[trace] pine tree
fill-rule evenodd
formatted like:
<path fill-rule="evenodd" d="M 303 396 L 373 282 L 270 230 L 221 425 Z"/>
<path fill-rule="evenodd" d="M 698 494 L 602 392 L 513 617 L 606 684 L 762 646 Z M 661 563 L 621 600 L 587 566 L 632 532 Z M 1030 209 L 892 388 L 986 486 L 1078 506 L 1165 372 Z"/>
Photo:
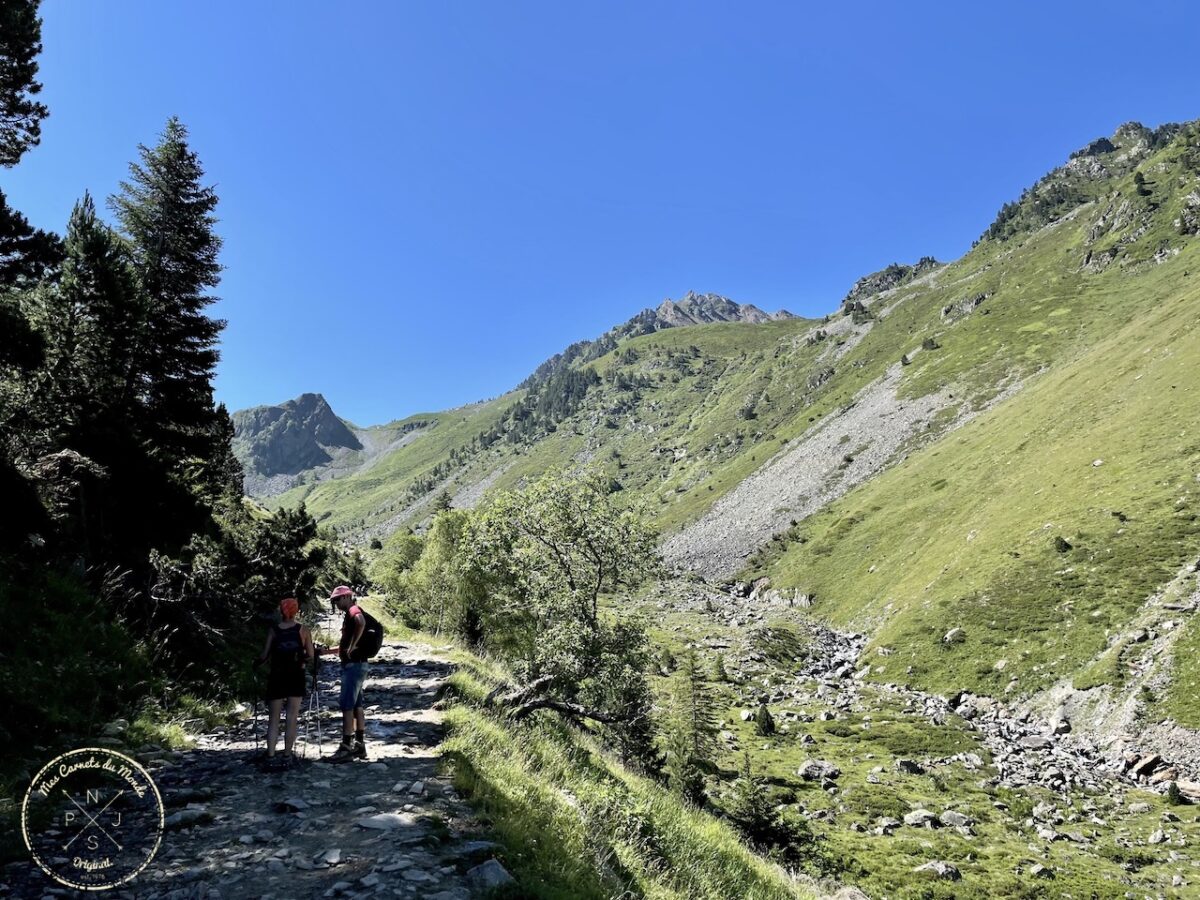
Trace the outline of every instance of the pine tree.
<path fill-rule="evenodd" d="M 191 455 L 209 456 L 213 407 L 211 381 L 218 358 L 217 341 L 225 322 L 206 316 L 205 309 L 217 299 L 207 291 L 219 283 L 221 239 L 215 234 L 216 191 L 202 184 L 204 173 L 198 158 L 189 146 L 186 128 L 174 117 L 169 120 L 155 148 L 140 146 L 140 161 L 130 164 L 130 180 L 121 182 L 121 191 L 109 199 L 130 246 L 146 305 L 123 388 L 125 398 L 138 397 L 158 429 L 154 443 L 176 460 Z"/>
<path fill-rule="evenodd" d="M 776 809 L 762 779 L 753 775 L 749 751 L 743 753 L 743 762 L 726 807 L 727 814 L 748 843 L 757 851 L 789 866 L 800 866 L 820 874 L 830 874 L 834 871 L 831 861 L 817 848 L 814 835 L 805 821 Z"/>
<path fill-rule="evenodd" d="M 16 164 L 27 149 L 37 144 L 40 138 L 40 122 L 48 113 L 46 107 L 33 98 L 42 90 L 36 78 L 38 66 L 36 56 L 41 50 L 41 21 L 37 14 L 38 0 L 5 0 L 0 6 L 0 166 L 10 167 Z M 57 263 L 61 251 L 55 235 L 33 228 L 21 214 L 9 206 L 4 193 L 0 190 L 0 290 L 22 284 L 31 285 L 49 273 Z M 21 321 L 14 303 L 4 301 L 7 308 L 2 312 L 6 325 L 11 323 L 17 332 L 4 331 L 6 337 L 11 333 L 28 334 L 27 323 Z"/>
<path fill-rule="evenodd" d="M 728 683 L 729 677 L 724 662 L 724 655 L 719 653 L 714 657 L 713 670 L 713 675 L 712 680 L 717 683 Z"/>
<path fill-rule="evenodd" d="M 47 107 L 35 99 L 42 87 L 37 80 L 38 63 L 36 57 L 41 51 L 41 20 L 38 15 L 38 0 L 5 0 L 0 6 L 0 166 L 14 166 L 25 152 L 40 141 L 40 122 L 48 113 Z"/>
<path fill-rule="evenodd" d="M 681 796 L 690 802 L 699 805 L 705 801 L 704 770 L 714 764 L 717 755 L 715 703 L 711 692 L 700 673 L 696 655 L 693 650 L 688 650 L 681 659 L 672 682 L 670 713 L 667 724 L 665 750 L 670 771 L 672 788 Z"/>
<path fill-rule="evenodd" d="M 732 796 L 727 808 L 728 814 L 748 841 L 756 848 L 763 848 L 771 842 L 776 817 L 765 789 L 760 781 L 753 777 L 749 751 L 743 753 L 743 764 L 733 788 Z"/>
<path fill-rule="evenodd" d="M 757 734 L 764 737 L 776 734 L 776 723 L 766 704 L 760 704 L 755 714 L 754 720 Z"/>
<path fill-rule="evenodd" d="M 9 206 L 4 193 L 0 190 L 0 290 L 15 287 L 29 286 L 48 276 L 59 263 L 62 253 L 61 243 L 56 235 L 32 227 L 22 214 Z"/>
<path fill-rule="evenodd" d="M 75 445 L 96 424 L 102 410 L 109 408 L 119 389 L 116 378 L 128 361 L 140 299 L 124 243 L 98 218 L 93 200 L 87 193 L 74 207 L 63 244 L 64 256 L 60 278 L 43 284 L 35 293 L 34 320 L 46 340 L 45 366 L 40 376 L 39 394 L 52 430 Z"/>

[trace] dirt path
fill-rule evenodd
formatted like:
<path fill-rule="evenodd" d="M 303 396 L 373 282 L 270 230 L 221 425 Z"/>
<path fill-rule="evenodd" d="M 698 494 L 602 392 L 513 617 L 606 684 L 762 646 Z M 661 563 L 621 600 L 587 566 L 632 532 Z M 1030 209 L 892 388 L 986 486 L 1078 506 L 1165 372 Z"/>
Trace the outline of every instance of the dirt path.
<path fill-rule="evenodd" d="M 369 761 L 334 764 L 318 761 L 315 721 L 304 747 L 304 721 L 297 746 L 307 761 L 284 774 L 264 773 L 249 761 L 255 746 L 253 720 L 200 737 L 194 749 L 165 755 L 151 769 L 166 805 L 167 829 L 155 861 L 134 882 L 108 896 L 192 900 L 219 898 L 395 897 L 428 900 L 467 900 L 482 893 L 494 878 L 507 878 L 493 858 L 496 848 L 438 770 L 441 714 L 433 705 L 452 668 L 426 644 L 387 644 L 370 666 L 367 683 Z M 332 753 L 340 736 L 340 716 L 335 709 L 340 665 L 335 661 L 324 666 L 321 675 L 323 753 Z M 30 864 L 9 868 L 4 879 L 14 897 L 71 896 Z"/>

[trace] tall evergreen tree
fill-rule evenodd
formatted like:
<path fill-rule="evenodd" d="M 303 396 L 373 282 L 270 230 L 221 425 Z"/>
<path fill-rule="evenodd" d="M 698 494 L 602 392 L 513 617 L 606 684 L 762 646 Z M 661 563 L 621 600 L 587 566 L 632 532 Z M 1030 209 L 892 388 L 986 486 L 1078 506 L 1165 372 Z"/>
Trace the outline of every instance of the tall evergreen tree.
<path fill-rule="evenodd" d="M 704 802 L 704 771 L 714 764 L 717 753 L 715 700 L 701 673 L 695 652 L 689 649 L 682 657 L 672 681 L 669 713 L 664 744 L 673 788 L 683 798 L 698 805 Z"/>
<path fill-rule="evenodd" d="M 769 845 L 775 836 L 776 815 L 762 782 L 753 776 L 749 751 L 744 751 L 742 765 L 728 804 L 727 813 L 750 843 L 759 850 Z"/>
<path fill-rule="evenodd" d="M 38 63 L 37 56 L 41 51 L 41 20 L 38 14 L 39 0 L 1 0 L 0 5 L 0 166 L 14 166 L 25 151 L 39 142 L 41 121 L 48 113 L 46 106 L 35 99 L 43 87 L 37 80 Z"/>
<path fill-rule="evenodd" d="M 42 284 L 35 295 L 35 319 L 46 339 L 46 365 L 41 377 L 43 397 L 52 409 L 54 430 L 68 442 L 79 435 L 80 426 L 95 425 L 101 409 L 110 408 L 119 391 L 118 375 L 127 365 L 141 302 L 124 242 L 98 218 L 93 199 L 87 193 L 74 207 L 63 244 L 64 256 L 60 279 Z"/>
<path fill-rule="evenodd" d="M 47 107 L 33 99 L 42 89 L 36 78 L 38 66 L 36 58 L 41 49 L 41 21 L 37 14 L 38 0 L 0 0 L 0 166 L 10 167 L 16 164 L 27 149 L 37 144 L 40 136 L 40 122 L 48 113 Z M 14 345 L 0 347 L 0 365 L 15 364 L 22 368 L 29 368 L 37 358 L 36 341 L 16 299 L 5 295 L 8 289 L 18 286 L 30 286 L 52 270 L 60 254 L 56 236 L 31 227 L 25 217 L 9 206 L 4 193 L 0 190 L 0 324 L 7 343 L 15 338 Z"/>
<path fill-rule="evenodd" d="M 215 233 L 217 196 L 214 189 L 203 184 L 204 173 L 200 161 L 188 143 L 188 131 L 176 117 L 169 119 L 156 147 L 140 146 L 140 161 L 130 164 L 130 180 L 121 182 L 121 190 L 109 200 L 129 243 L 147 308 L 137 331 L 130 367 L 126 369 L 123 395 L 140 399 L 158 429 L 154 443 L 176 458 L 209 455 L 214 411 L 211 381 L 218 358 L 217 341 L 225 322 L 207 316 L 205 310 L 217 299 L 207 291 L 219 284 L 221 238 Z"/>
<path fill-rule="evenodd" d="M 22 214 L 8 205 L 6 196 L 0 189 L 0 292 L 13 288 L 32 285 L 51 274 L 61 258 L 61 243 L 55 235 L 42 230 L 33 228 Z"/>

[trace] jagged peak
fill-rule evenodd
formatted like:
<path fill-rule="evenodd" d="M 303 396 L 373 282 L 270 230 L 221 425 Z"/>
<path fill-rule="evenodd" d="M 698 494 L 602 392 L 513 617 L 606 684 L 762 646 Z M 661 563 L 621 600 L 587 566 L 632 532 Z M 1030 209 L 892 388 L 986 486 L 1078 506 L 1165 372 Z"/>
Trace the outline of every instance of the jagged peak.
<path fill-rule="evenodd" d="M 843 301 L 843 306 L 848 306 L 911 281 L 933 270 L 946 265 L 932 256 L 922 256 L 916 263 L 911 265 L 894 262 L 882 269 L 862 277 L 855 282 Z"/>

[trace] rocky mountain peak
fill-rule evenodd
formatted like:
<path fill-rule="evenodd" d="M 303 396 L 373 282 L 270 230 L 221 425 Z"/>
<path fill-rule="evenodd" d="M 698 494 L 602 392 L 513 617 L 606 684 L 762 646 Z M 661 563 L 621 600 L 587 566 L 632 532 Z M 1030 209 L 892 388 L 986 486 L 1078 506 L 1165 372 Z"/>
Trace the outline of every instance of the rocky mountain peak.
<path fill-rule="evenodd" d="M 329 462 L 332 453 L 361 450 L 363 445 L 348 425 L 338 417 L 324 397 L 318 393 L 305 393 L 282 404 L 261 406 L 233 413 L 235 451 L 245 467 L 247 481 L 279 475 L 292 475 Z"/>
<path fill-rule="evenodd" d="M 769 321 L 795 317 L 785 310 L 768 313 L 751 304 L 740 304 L 720 295 L 712 293 L 700 294 L 690 290 L 678 302 L 668 298 L 653 311 L 653 317 L 657 328 L 674 327 L 722 322 L 742 322 L 754 324 Z"/>
<path fill-rule="evenodd" d="M 913 265 L 893 263 L 883 269 L 860 278 L 856 281 L 843 301 L 843 306 L 848 307 L 888 290 L 894 289 L 944 265 L 931 256 L 923 256 Z"/>

